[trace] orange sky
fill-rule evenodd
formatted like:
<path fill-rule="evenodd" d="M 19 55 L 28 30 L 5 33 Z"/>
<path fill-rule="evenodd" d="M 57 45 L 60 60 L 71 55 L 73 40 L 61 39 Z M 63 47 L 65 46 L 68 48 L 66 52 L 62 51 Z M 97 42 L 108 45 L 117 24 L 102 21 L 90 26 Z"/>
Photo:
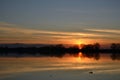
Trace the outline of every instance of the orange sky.
<path fill-rule="evenodd" d="M 0 0 L 0 43 L 19 43 L 40 44 L 89 44 L 98 42 L 99 43 L 103 44 L 116 43 L 120 43 L 120 0 L 110 0 L 112 1 L 106 0 L 57 0 L 41 0 L 31 0 L 26 1 L 18 0 L 20 1 L 12 0 L 14 1 L 6 0 Z"/>
<path fill-rule="evenodd" d="M 1 21 L 0 26 L 0 43 L 21 43 L 38 44 L 42 44 L 40 43 L 45 44 L 87 44 L 94 43 L 98 42 L 104 44 L 115 42 L 115 43 L 119 43 L 120 39 L 119 33 L 120 35 L 120 30 L 111 30 L 107 29 L 109 30 L 93 29 L 84 29 L 89 31 L 87 32 L 81 32 L 83 31 L 77 32 L 72 32 L 58 31 L 44 30 L 28 28 L 25 28 L 18 25 L 13 24 L 3 23 Z"/>

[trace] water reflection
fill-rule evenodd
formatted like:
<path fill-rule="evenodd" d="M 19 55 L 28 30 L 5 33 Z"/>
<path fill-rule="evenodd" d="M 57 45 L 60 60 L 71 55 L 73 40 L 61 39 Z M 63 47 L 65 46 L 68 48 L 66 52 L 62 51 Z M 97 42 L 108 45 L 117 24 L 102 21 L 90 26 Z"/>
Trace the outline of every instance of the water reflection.
<path fill-rule="evenodd" d="M 76 61 L 78 61 L 78 62 L 90 62 L 91 61 L 91 62 L 94 62 L 94 60 L 97 61 L 98 59 L 96 59 L 96 55 L 90 54 L 89 55 L 88 54 L 81 53 L 81 52 L 77 54 L 72 55 L 76 59 Z M 100 59 L 100 58 L 99 58 Z"/>
<path fill-rule="evenodd" d="M 111 55 L 111 59 L 114 60 L 120 60 L 120 54 L 118 53 L 112 53 Z"/>
<path fill-rule="evenodd" d="M 31 55 L 27 53 L 22 54 L 14 53 L 1 54 L 0 61 L 0 80 L 35 80 L 33 79 L 40 80 L 103 80 L 101 79 L 108 80 L 113 80 L 115 76 L 117 78 L 114 80 L 120 80 L 119 76 L 120 72 L 120 64 L 119 66 L 120 60 L 120 54 L 118 53 L 83 53 L 79 52 L 81 53 L 65 53 L 59 54 L 51 53 L 47 54 L 39 53 L 31 54 Z M 89 74 L 92 70 L 93 74 Z M 93 77 L 94 79 L 90 78 Z M 53 76 L 52 77 L 52 78 L 49 77 Z M 102 79 L 101 77 L 102 75 Z"/>
<path fill-rule="evenodd" d="M 86 52 L 88 53 L 83 52 L 75 53 L 61 53 L 57 52 L 59 53 L 33 53 L 35 54 L 31 53 L 33 54 L 29 53 L 0 53 L 0 57 L 17 57 L 15 58 L 24 57 L 55 57 L 62 58 L 67 55 L 79 58 L 80 61 L 82 58 L 87 58 L 91 59 L 98 60 L 102 57 L 100 56 L 104 54 L 109 55 L 109 57 L 113 60 L 120 60 L 120 53 L 98 53 L 96 52 L 92 53 Z"/>
<path fill-rule="evenodd" d="M 84 58 L 88 57 L 86 58 L 92 58 L 96 60 L 99 60 L 100 58 L 100 53 L 83 53 L 81 52 L 77 54 L 73 54 L 74 57 Z"/>

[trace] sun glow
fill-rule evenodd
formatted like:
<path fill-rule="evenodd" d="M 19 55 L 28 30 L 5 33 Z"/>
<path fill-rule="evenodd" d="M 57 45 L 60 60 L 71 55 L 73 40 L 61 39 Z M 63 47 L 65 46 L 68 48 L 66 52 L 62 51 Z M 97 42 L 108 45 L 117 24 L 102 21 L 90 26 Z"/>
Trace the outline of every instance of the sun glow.
<path fill-rule="evenodd" d="M 82 62 L 88 63 L 93 61 L 91 59 L 86 57 L 82 52 L 81 52 L 77 54 L 75 58 L 75 62 L 76 61 L 79 63 L 84 63 Z"/>
<path fill-rule="evenodd" d="M 76 46 L 77 44 L 80 50 L 82 47 L 81 45 L 85 43 L 84 42 L 80 40 L 76 40 L 75 42 Z"/>
<path fill-rule="evenodd" d="M 76 44 L 81 45 L 79 44 L 83 44 L 83 42 L 79 40 L 74 42 L 76 42 Z"/>

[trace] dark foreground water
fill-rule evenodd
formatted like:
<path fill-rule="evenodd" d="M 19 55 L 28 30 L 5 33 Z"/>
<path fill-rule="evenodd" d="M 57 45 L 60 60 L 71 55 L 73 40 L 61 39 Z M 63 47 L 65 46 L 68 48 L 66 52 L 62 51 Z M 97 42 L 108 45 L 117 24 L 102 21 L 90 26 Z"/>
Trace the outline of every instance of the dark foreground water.
<path fill-rule="evenodd" d="M 0 57 L 0 80 L 120 80 L 120 55 L 108 54 L 103 54 L 95 55 L 94 57 L 90 55 L 86 56 L 81 53 L 74 55 L 67 54 L 62 57 L 51 57 L 47 56 L 46 58 L 45 56 L 39 57 L 41 56 L 33 57 Z"/>

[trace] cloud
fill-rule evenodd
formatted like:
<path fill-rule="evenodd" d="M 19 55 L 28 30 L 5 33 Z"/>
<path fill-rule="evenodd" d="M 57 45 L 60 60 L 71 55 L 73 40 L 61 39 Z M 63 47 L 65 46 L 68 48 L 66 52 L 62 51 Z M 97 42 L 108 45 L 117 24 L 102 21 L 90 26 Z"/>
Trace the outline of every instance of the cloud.
<path fill-rule="evenodd" d="M 56 37 L 54 36 L 59 37 L 57 36 L 62 37 L 64 36 L 69 37 L 82 37 L 80 38 L 85 37 L 90 37 L 88 38 L 93 37 L 105 37 L 106 36 L 107 38 L 107 35 L 105 35 L 90 33 L 76 32 L 69 32 L 55 31 L 50 31 L 42 30 L 28 29 L 24 28 L 10 27 L 0 27 L 0 31 L 1 31 L 7 34 L 7 35 L 12 34 L 13 34 L 14 37 L 15 35 L 18 36 L 24 35 L 25 37 L 25 35 L 28 36 L 34 36 L 32 37 L 36 36 L 37 36 L 37 37 L 42 35 L 47 36 L 51 36 Z"/>
<path fill-rule="evenodd" d="M 87 29 L 85 30 L 97 32 L 109 33 L 116 34 L 120 34 L 120 30 L 119 29 L 115 30 L 117 29 Z"/>
<path fill-rule="evenodd" d="M 50 35 L 48 34 L 55 35 L 60 35 L 73 36 L 103 36 L 101 35 L 98 34 L 98 35 L 90 33 L 74 32 L 67 32 L 57 31 L 53 31 L 41 30 L 31 29 L 16 27 L 12 27 L 10 23 L 9 27 L 8 28 L 8 23 L 6 28 L 6 25 L 2 25 L 2 27 L 0 24 L 0 31 L 8 33 L 8 32 L 11 33 L 16 33 L 23 34 L 36 36 L 35 35 L 47 34 Z"/>
<path fill-rule="evenodd" d="M 87 33 L 85 32 L 73 32 L 57 31 L 50 31 L 46 30 L 32 29 L 19 26 L 12 24 L 4 23 L 0 23 L 0 42 L 6 41 L 7 42 L 11 41 L 15 42 L 13 41 L 18 42 L 16 41 L 21 42 L 25 42 L 23 41 L 30 42 L 34 41 L 37 42 L 47 42 L 45 43 L 50 42 L 68 42 L 69 40 L 69 43 L 71 39 L 71 41 L 73 40 L 77 40 L 90 39 L 94 41 L 95 39 L 95 41 L 99 39 L 103 40 L 107 39 L 106 40 L 112 39 L 113 40 L 120 40 L 120 39 L 119 35 L 115 35 L 118 34 L 120 34 L 120 30 L 115 30 L 103 29 L 105 30 L 97 29 L 84 29 L 88 31 Z M 113 34 L 107 34 L 105 33 L 115 33 Z M 104 32 L 104 34 L 100 34 L 103 32 Z M 96 32 L 98 33 L 95 33 Z"/>

